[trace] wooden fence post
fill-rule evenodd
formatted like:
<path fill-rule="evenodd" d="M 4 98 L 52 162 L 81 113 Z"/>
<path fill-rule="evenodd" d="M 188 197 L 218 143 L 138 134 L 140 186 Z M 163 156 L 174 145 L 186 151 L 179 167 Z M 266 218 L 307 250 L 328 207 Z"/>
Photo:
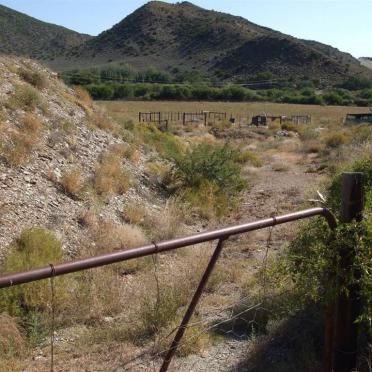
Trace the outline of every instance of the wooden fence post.
<path fill-rule="evenodd" d="M 349 294 L 340 294 L 336 302 L 335 340 L 334 343 L 334 372 L 349 372 L 355 369 L 356 365 L 357 349 L 358 327 L 355 321 L 360 314 L 360 287 L 351 284 L 347 286 Z M 344 173 L 342 180 L 342 199 L 340 219 L 340 223 L 348 223 L 355 219 L 357 221 L 361 221 L 363 208 L 363 173 Z M 350 266 L 353 265 L 354 258 L 354 247 L 343 247 L 340 253 L 341 257 L 341 269 L 350 270 Z M 339 283 L 344 286 L 347 283 Z"/>

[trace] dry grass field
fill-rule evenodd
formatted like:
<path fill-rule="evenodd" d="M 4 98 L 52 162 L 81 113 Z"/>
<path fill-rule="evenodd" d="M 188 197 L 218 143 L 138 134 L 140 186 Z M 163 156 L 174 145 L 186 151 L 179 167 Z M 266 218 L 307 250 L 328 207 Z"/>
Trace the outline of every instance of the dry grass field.
<path fill-rule="evenodd" d="M 358 107 L 325 106 L 309 105 L 283 104 L 257 102 L 253 103 L 211 102 L 185 102 L 163 101 L 151 101 L 147 102 L 141 101 L 101 101 L 97 103 L 104 107 L 116 118 L 132 119 L 135 123 L 138 119 L 138 112 L 157 112 L 161 111 L 186 112 L 211 111 L 226 112 L 229 118 L 231 116 L 244 120 L 253 116 L 264 112 L 271 115 L 285 115 L 308 114 L 312 115 L 313 121 L 321 124 L 331 122 L 342 123 L 343 119 L 347 113 L 356 113 L 368 110 L 364 108 Z"/>

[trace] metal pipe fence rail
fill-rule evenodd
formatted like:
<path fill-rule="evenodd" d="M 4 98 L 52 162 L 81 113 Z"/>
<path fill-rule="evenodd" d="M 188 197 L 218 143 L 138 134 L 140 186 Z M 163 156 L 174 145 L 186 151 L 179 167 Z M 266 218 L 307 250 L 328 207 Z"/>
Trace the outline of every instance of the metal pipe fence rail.
<path fill-rule="evenodd" d="M 50 264 L 47 266 L 26 271 L 10 274 L 0 277 L 0 288 L 4 288 L 76 272 L 120 262 L 173 250 L 205 242 L 217 240 L 218 243 L 192 299 L 188 308 L 162 364 L 160 371 L 165 372 L 168 368 L 181 340 L 187 325 L 190 320 L 223 248 L 223 244 L 229 237 L 261 229 L 317 216 L 321 216 L 325 218 L 331 230 L 335 229 L 338 226 L 336 220 L 332 213 L 326 208 L 312 208 L 276 217 L 272 217 L 257 221 L 201 233 L 181 238 L 155 243 L 137 248 L 115 252 L 59 264 Z"/>

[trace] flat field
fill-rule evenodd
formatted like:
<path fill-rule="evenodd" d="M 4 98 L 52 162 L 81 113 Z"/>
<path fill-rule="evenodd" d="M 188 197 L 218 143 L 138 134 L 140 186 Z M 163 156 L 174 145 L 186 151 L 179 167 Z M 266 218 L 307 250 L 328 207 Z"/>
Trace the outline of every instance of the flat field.
<path fill-rule="evenodd" d="M 147 102 L 141 101 L 99 101 L 98 104 L 106 108 L 111 115 L 119 119 L 130 119 L 137 121 L 139 112 L 159 111 L 164 112 L 186 112 L 211 111 L 226 112 L 228 117 L 232 116 L 243 122 L 255 115 L 265 113 L 272 115 L 285 115 L 308 114 L 312 115 L 313 122 L 322 123 L 326 124 L 330 122 L 334 122 L 342 123 L 343 119 L 347 113 L 354 113 L 363 112 L 369 109 L 360 107 L 328 106 L 285 104 L 267 103 L 259 102 L 252 103 L 238 102 L 206 102 L 202 101 L 194 102 L 162 101 L 151 101 Z"/>

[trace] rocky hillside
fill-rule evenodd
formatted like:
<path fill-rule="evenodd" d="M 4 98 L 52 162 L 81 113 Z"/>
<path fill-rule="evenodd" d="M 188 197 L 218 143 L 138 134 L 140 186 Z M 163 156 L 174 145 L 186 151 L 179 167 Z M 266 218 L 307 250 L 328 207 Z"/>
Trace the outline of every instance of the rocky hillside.
<path fill-rule="evenodd" d="M 334 48 L 317 42 L 301 40 L 252 23 L 245 19 L 227 14 L 203 9 L 188 2 L 170 4 L 158 1 L 152 1 L 139 9 L 109 30 L 67 52 L 66 56 L 51 62 L 54 67 L 64 69 L 85 65 L 103 65 L 113 62 L 126 62 L 141 70 L 152 66 L 171 72 L 175 70 L 198 70 L 204 74 L 222 79 L 244 79 L 258 77 L 264 73 L 274 78 L 293 79 L 322 79 L 333 81 L 349 76 L 368 72 L 355 58 Z"/>
<path fill-rule="evenodd" d="M 77 33 L 63 27 L 43 22 L 21 13 L 0 5 L 0 54 L 11 54 L 28 56 L 42 60 L 46 58 L 52 60 L 54 56 L 59 55 L 68 48 L 76 46 L 89 39 L 90 36 Z"/>
<path fill-rule="evenodd" d="M 145 233 L 139 229 L 125 224 L 130 218 L 123 213 L 125 205 L 140 205 L 150 214 L 159 214 L 159 207 L 162 203 L 144 173 L 146 157 L 138 146 L 124 142 L 121 138 L 123 131 L 92 104 L 85 92 L 71 90 L 58 80 L 55 74 L 32 61 L 19 58 L 0 57 L 0 256 L 24 228 L 39 226 L 55 231 L 62 240 L 67 252 L 74 255 L 79 248 L 89 245 L 111 249 L 143 243 L 147 239 Z M 110 241 L 105 234 L 109 234 L 115 241 Z M 135 237 L 133 241 L 128 241 L 128 236 Z M 127 234 L 121 234 L 125 229 Z"/>

